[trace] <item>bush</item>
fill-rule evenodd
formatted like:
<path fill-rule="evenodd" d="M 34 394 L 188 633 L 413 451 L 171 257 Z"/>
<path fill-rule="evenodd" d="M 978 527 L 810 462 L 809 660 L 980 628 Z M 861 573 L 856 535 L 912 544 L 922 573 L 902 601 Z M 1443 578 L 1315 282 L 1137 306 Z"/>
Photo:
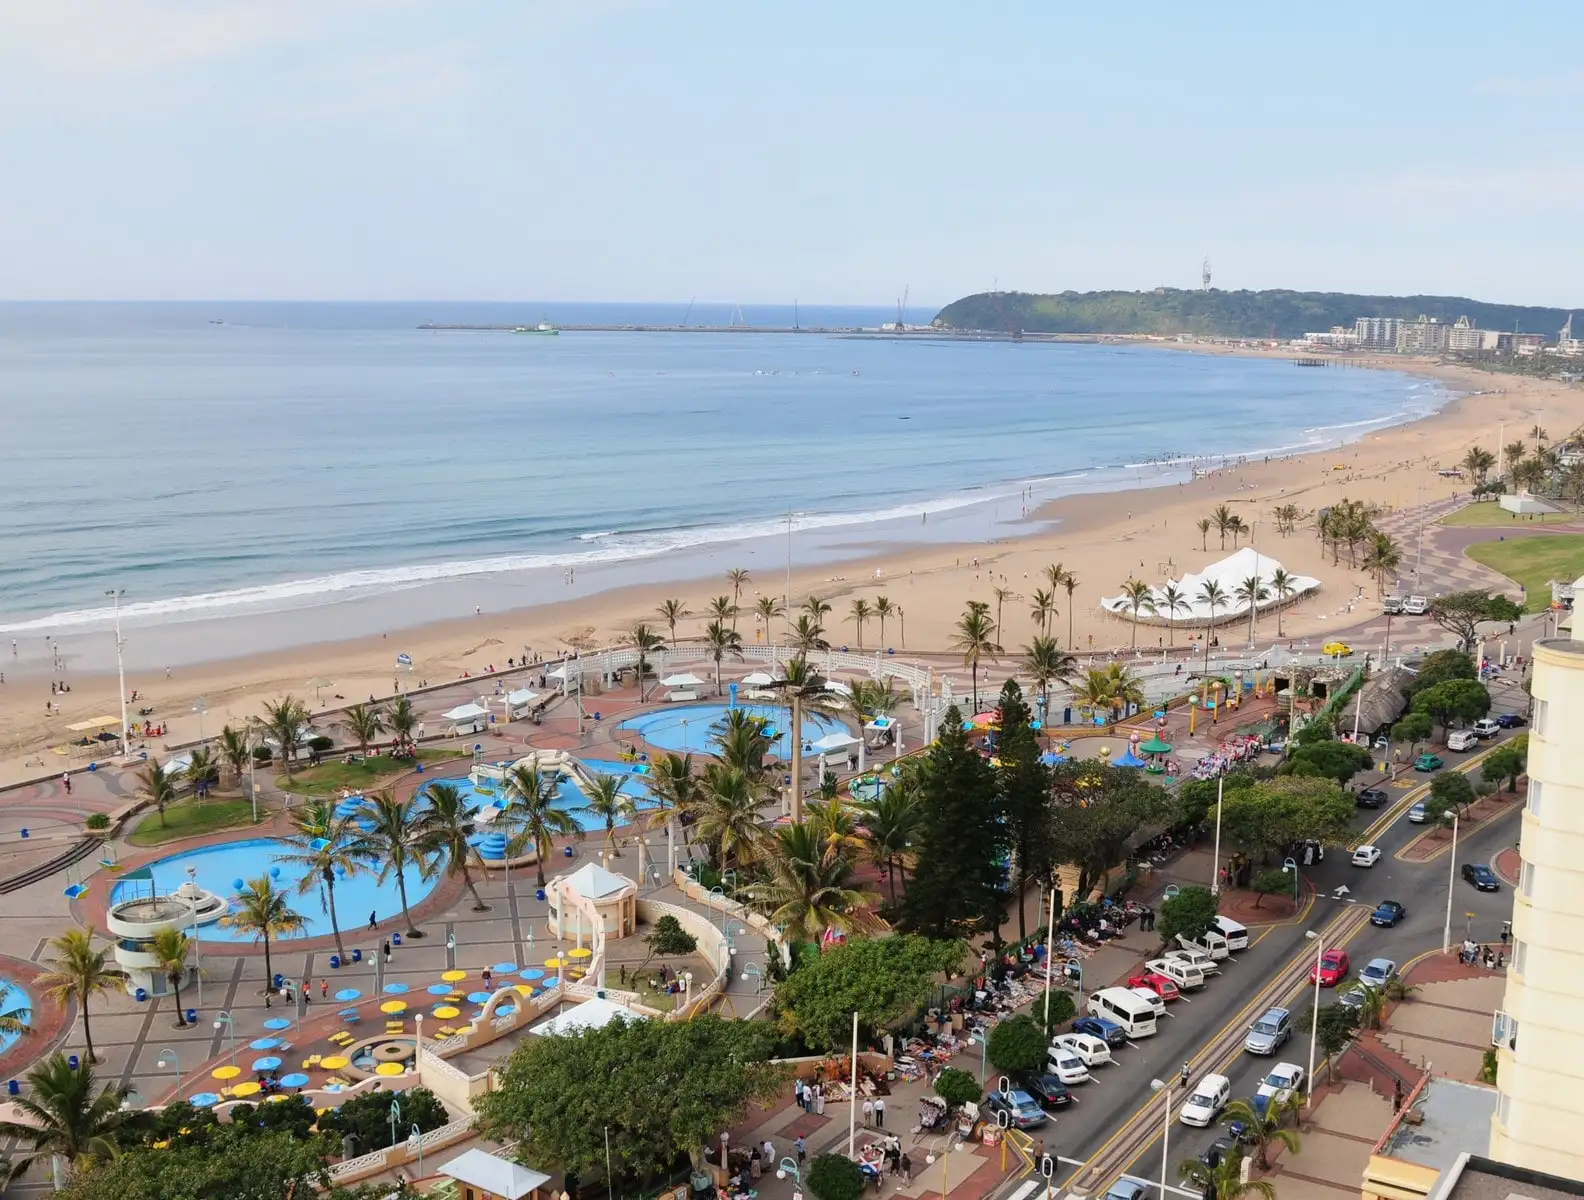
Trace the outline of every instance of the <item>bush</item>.
<path fill-rule="evenodd" d="M 955 1107 L 967 1103 L 977 1101 L 980 1097 L 980 1086 L 975 1076 L 966 1070 L 948 1067 L 942 1070 L 934 1085 L 936 1093 L 951 1106 Z"/>
<path fill-rule="evenodd" d="M 857 1163 L 840 1154 L 827 1153 L 816 1156 L 810 1164 L 806 1180 L 808 1188 L 820 1200 L 858 1200 L 862 1196 L 865 1184 L 864 1176 Z"/>
<path fill-rule="evenodd" d="M 89 831 L 100 831 L 107 830 L 111 824 L 108 814 L 101 812 L 91 813 L 86 819 L 85 826 Z"/>
<path fill-rule="evenodd" d="M 253 759 L 256 764 L 261 765 L 269 764 L 273 758 L 273 752 L 272 748 L 266 745 L 261 745 L 254 748 L 253 753 Z"/>
<path fill-rule="evenodd" d="M 1161 904 L 1157 926 L 1157 930 L 1163 943 L 1171 943 L 1180 934 L 1193 941 L 1201 937 L 1209 927 L 1217 912 L 1217 901 L 1207 888 L 1195 886 L 1181 888 L 1180 892 Z"/>
<path fill-rule="evenodd" d="M 406 1140 L 414 1123 L 425 1133 L 448 1124 L 449 1119 L 441 1102 L 427 1088 L 417 1087 L 401 1093 L 372 1092 L 357 1097 L 319 1118 L 319 1131 L 338 1139 L 350 1134 L 356 1137 L 357 1154 L 371 1153 L 390 1144 L 390 1108 L 393 1101 L 400 1101 L 401 1115 L 397 1129 L 397 1141 Z"/>
<path fill-rule="evenodd" d="M 1006 1073 L 1020 1073 L 1035 1070 L 1044 1063 L 1046 1056 L 1046 1038 L 1039 1025 L 1032 1016 L 1020 1014 L 1002 1021 L 991 1029 L 987 1049 L 988 1058 L 997 1069 Z M 1042 998 L 1035 1003 L 1043 1011 Z M 1052 1003 L 1054 1012 L 1055 998 L 1053 994 Z"/>
<path fill-rule="evenodd" d="M 1049 999 L 1049 1020 L 1044 1031 L 1048 1035 L 1074 1017 L 1077 1011 L 1076 1003 L 1072 994 L 1053 986 Z M 1041 995 L 1035 999 L 1031 1010 L 1034 1018 L 1041 1023 L 1046 1023 L 1046 999 Z"/>
<path fill-rule="evenodd" d="M 307 746 L 310 752 L 322 754 L 332 749 L 334 742 L 332 738 L 322 735 L 318 735 L 309 739 Z"/>
<path fill-rule="evenodd" d="M 1264 895 L 1283 894 L 1290 892 L 1294 887 L 1293 877 L 1287 872 L 1279 868 L 1275 868 L 1259 872 L 1250 882 L 1250 889 L 1261 897 L 1256 903 L 1256 908 L 1261 907 Z"/>

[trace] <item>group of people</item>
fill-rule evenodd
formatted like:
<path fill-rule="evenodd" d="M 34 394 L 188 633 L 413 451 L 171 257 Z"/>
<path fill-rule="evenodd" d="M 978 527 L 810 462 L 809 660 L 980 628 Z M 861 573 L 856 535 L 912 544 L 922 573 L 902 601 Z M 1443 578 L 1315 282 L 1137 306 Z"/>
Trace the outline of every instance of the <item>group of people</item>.
<path fill-rule="evenodd" d="M 1482 946 L 1471 939 L 1465 939 L 1459 950 L 1459 961 L 1466 965 L 1477 965 L 1489 969 L 1500 969 L 1505 963 L 1505 940 L 1507 935 L 1504 930 L 1504 949 L 1497 950 L 1488 945 Z"/>
<path fill-rule="evenodd" d="M 824 1082 L 819 1080 L 809 1084 L 799 1078 L 794 1081 L 794 1092 L 795 1100 L 801 1110 L 817 1115 L 823 1115 L 825 1104 Z M 866 1114 L 866 1125 L 868 1122 L 868 1114 Z M 873 1107 L 866 1105 L 871 1111 Z"/>

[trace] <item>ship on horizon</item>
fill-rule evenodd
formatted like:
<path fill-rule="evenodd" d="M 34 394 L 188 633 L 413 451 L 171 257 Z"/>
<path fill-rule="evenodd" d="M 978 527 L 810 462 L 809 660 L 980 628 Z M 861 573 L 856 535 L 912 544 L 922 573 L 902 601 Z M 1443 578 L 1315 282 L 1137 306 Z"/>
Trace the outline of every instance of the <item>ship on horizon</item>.
<path fill-rule="evenodd" d="M 517 334 L 544 335 L 558 335 L 560 330 L 546 320 L 542 320 L 535 326 L 518 326 L 513 328 L 512 333 Z"/>

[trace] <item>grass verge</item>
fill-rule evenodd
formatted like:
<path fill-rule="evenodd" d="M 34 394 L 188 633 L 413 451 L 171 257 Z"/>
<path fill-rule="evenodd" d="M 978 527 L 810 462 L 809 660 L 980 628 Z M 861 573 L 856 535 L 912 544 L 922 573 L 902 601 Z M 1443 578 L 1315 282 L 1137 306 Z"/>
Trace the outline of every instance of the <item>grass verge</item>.
<path fill-rule="evenodd" d="M 142 817 L 127 838 L 132 846 L 149 847 L 212 832 L 251 824 L 252 804 L 244 799 L 212 799 L 200 800 L 188 798 L 167 807 L 162 826 L 160 814 L 152 810 Z"/>
<path fill-rule="evenodd" d="M 343 788 L 358 792 L 379 785 L 381 781 L 404 773 L 412 769 L 412 760 L 379 756 L 360 759 L 351 763 L 337 759 L 295 771 L 289 781 L 284 774 L 276 776 L 276 787 L 297 794 L 320 796 L 333 794 Z M 467 757 L 469 752 L 462 750 L 423 749 L 419 753 L 419 761 L 429 764 Z"/>
<path fill-rule="evenodd" d="M 1549 583 L 1552 579 L 1572 581 L 1584 574 L 1584 534 L 1555 534 L 1477 543 L 1467 548 L 1468 556 L 1525 586 L 1525 607 L 1528 612 L 1542 611 L 1550 606 L 1551 598 Z"/>
<path fill-rule="evenodd" d="M 1579 521 L 1579 515 L 1567 512 L 1539 514 L 1532 516 L 1520 516 L 1503 510 L 1497 501 L 1473 503 L 1441 518 L 1440 524 L 1451 527 L 1527 527 L 1543 524 L 1561 524 Z"/>

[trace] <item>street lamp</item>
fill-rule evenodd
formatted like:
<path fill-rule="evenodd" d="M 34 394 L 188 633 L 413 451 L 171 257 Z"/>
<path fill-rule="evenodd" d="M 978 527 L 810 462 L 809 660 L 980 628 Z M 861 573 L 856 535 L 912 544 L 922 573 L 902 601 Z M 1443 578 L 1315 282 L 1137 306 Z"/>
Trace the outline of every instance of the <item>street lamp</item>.
<path fill-rule="evenodd" d="M 182 1083 L 182 1076 L 180 1059 L 176 1050 L 171 1048 L 165 1048 L 160 1051 L 156 1064 L 157 1068 L 164 1069 L 169 1067 L 174 1069 L 177 1082 L 177 1095 L 179 1099 Z"/>
<path fill-rule="evenodd" d="M 1443 935 L 1442 954 L 1448 953 L 1450 946 L 1453 894 L 1455 885 L 1457 865 L 1458 815 L 1455 810 L 1446 810 L 1442 816 L 1452 818 L 1452 840 L 1449 858 L 1449 875 L 1445 922 Z"/>
<path fill-rule="evenodd" d="M 1224 778 L 1225 774 L 1224 769 L 1218 776 L 1218 784 L 1216 810 L 1216 816 L 1211 883 L 1210 889 L 1213 895 L 1218 895 L 1220 890 L 1220 870 L 1219 865 L 1222 817 L 1222 805 L 1224 793 Z"/>
<path fill-rule="evenodd" d="M 1312 1096 L 1316 1063 L 1317 1035 L 1320 1009 L 1321 963 L 1324 947 L 1324 938 L 1322 934 L 1310 930 L 1305 932 L 1306 939 L 1314 939 L 1316 947 L 1314 1007 L 1312 1016 L 1308 1071 L 1306 1078 L 1306 1098 L 1312 1101 Z"/>
<path fill-rule="evenodd" d="M 231 1061 L 234 1065 L 236 1047 L 234 1021 L 230 1011 L 222 1010 L 217 1013 L 213 1023 L 214 1030 L 218 1031 L 224 1028 L 229 1034 L 231 1047 L 230 1054 Z"/>
<path fill-rule="evenodd" d="M 1162 1200 L 1166 1198 L 1169 1157 L 1169 1136 L 1171 1112 L 1170 1104 L 1171 1088 L 1170 1084 L 1159 1079 L 1151 1079 L 1150 1084 L 1151 1089 L 1161 1094 L 1164 1102 L 1163 1111 L 1162 1142 L 1162 1159 L 1160 1183 Z"/>
<path fill-rule="evenodd" d="M 124 644 L 121 633 L 119 614 L 119 600 L 126 594 L 124 588 L 106 589 L 104 594 L 113 600 L 113 615 L 120 697 L 122 754 L 126 756 L 131 754 L 129 731 L 127 691 L 125 681 L 123 653 Z"/>
<path fill-rule="evenodd" d="M 408 1154 L 416 1153 L 418 1169 L 418 1178 L 423 1178 L 423 1151 L 422 1132 L 417 1124 L 411 1124 L 408 1142 Z"/>
<path fill-rule="evenodd" d="M 401 1107 L 398 1099 L 393 1098 L 389 1110 L 389 1121 L 391 1133 L 389 1145 L 394 1146 L 397 1140 L 397 1127 L 402 1119 Z"/>

